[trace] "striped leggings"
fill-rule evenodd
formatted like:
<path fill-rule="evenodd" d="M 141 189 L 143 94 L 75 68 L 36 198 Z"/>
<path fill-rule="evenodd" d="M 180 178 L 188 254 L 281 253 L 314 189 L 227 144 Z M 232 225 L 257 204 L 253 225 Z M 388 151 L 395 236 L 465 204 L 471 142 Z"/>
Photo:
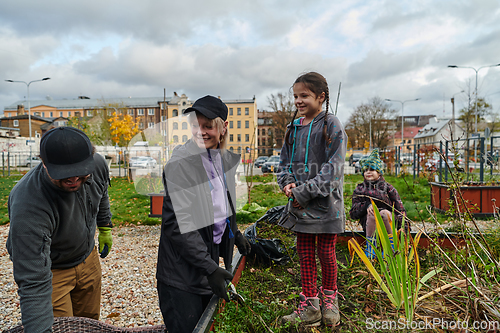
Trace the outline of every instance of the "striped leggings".
<path fill-rule="evenodd" d="M 301 271 L 301 281 L 303 294 L 307 297 L 315 297 L 318 293 L 317 280 L 316 248 L 321 266 L 323 288 L 329 290 L 337 290 L 337 266 L 335 245 L 337 240 L 337 234 L 310 234 L 297 232 L 297 252 L 299 256 Z"/>

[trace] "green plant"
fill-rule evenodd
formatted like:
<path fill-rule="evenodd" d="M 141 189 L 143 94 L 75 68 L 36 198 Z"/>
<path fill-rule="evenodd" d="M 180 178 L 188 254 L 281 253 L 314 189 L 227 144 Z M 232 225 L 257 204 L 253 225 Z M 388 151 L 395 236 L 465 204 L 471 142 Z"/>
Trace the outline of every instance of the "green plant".
<path fill-rule="evenodd" d="M 442 270 L 440 269 L 431 270 L 420 279 L 420 262 L 417 250 L 420 237 L 422 233 L 420 231 L 414 239 L 408 234 L 401 230 L 398 231 L 394 238 L 394 243 L 391 242 L 390 238 L 378 209 L 372 199 L 376 221 L 377 239 L 377 244 L 381 244 L 381 247 L 373 246 L 377 259 L 373 262 L 367 257 L 357 240 L 353 238 L 349 240 L 349 246 L 352 258 L 355 252 L 366 266 L 370 273 L 385 293 L 391 302 L 398 310 L 403 306 L 406 319 L 411 322 L 413 320 L 418 294 L 423 284 L 432 277 Z M 396 230 L 394 212 L 391 220 L 392 230 Z M 379 271 L 378 272 L 373 263 L 378 264 Z"/>

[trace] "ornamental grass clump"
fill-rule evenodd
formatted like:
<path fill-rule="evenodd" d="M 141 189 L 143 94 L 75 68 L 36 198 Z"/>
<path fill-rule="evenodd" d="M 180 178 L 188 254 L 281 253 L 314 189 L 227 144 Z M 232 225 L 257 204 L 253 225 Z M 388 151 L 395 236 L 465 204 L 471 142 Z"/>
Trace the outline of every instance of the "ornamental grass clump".
<path fill-rule="evenodd" d="M 354 237 L 348 241 L 349 251 L 351 255 L 351 265 L 354 258 L 354 253 L 357 254 L 381 288 L 387 295 L 390 301 L 398 311 L 403 307 L 405 315 L 407 321 L 411 322 L 413 319 L 420 289 L 425 282 L 442 270 L 440 269 L 433 269 L 422 277 L 421 276 L 419 256 L 417 250 L 418 245 L 422 232 L 419 232 L 414 239 L 403 230 L 398 230 L 396 235 L 394 235 L 394 244 L 391 243 L 390 238 L 378 209 L 372 200 L 376 220 L 377 242 L 380 246 L 373 246 L 376 257 L 375 261 L 368 259 L 363 249 Z M 391 220 L 392 230 L 396 230 L 395 224 L 394 211 Z"/>

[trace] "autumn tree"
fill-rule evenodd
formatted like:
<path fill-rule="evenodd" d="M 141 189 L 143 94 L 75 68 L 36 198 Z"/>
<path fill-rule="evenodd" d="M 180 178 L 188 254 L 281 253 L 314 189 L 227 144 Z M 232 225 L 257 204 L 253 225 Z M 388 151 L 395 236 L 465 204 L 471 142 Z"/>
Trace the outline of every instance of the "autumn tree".
<path fill-rule="evenodd" d="M 383 148 L 387 147 L 391 143 L 389 138 L 392 133 L 392 127 L 396 112 L 397 111 L 388 107 L 387 103 L 383 101 L 380 97 L 372 97 L 367 103 L 363 103 L 355 108 L 348 120 L 345 127 L 350 143 L 352 147 L 360 147 L 365 145 L 365 142 L 370 142 L 370 125 L 371 127 L 371 139 L 374 147 Z"/>
<path fill-rule="evenodd" d="M 121 147 L 127 147 L 131 139 L 140 131 L 138 123 L 134 121 L 133 117 L 129 115 L 124 112 L 120 112 L 114 111 L 109 119 L 108 119 L 111 137 L 112 142 L 116 144 Z"/>
<path fill-rule="evenodd" d="M 273 112 L 272 119 L 274 130 L 271 136 L 271 146 L 278 145 L 276 146 L 281 146 L 286 132 L 287 126 L 291 121 L 293 117 L 294 109 L 294 101 L 293 97 L 291 93 L 277 93 L 276 95 L 272 94 L 267 98 L 269 106 Z"/>

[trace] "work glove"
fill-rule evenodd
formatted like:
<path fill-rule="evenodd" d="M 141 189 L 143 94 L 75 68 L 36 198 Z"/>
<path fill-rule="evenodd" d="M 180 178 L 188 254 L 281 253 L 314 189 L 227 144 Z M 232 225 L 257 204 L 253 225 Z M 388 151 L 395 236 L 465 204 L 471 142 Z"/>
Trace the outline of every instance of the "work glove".
<path fill-rule="evenodd" d="M 244 235 L 242 233 L 238 233 L 235 237 L 235 243 L 240 253 L 244 256 L 246 256 L 250 254 L 251 250 L 251 245 Z"/>
<path fill-rule="evenodd" d="M 111 229 L 113 228 L 107 227 L 98 227 L 99 231 L 98 239 L 99 245 L 99 251 L 101 258 L 105 258 L 109 253 L 111 249 L 113 243 Z"/>
<path fill-rule="evenodd" d="M 227 285 L 226 280 L 232 281 L 233 275 L 226 270 L 220 267 L 218 267 L 213 273 L 207 276 L 208 282 L 214 294 L 222 298 L 227 302 L 230 301 L 228 296 L 227 289 L 226 291 Z"/>

